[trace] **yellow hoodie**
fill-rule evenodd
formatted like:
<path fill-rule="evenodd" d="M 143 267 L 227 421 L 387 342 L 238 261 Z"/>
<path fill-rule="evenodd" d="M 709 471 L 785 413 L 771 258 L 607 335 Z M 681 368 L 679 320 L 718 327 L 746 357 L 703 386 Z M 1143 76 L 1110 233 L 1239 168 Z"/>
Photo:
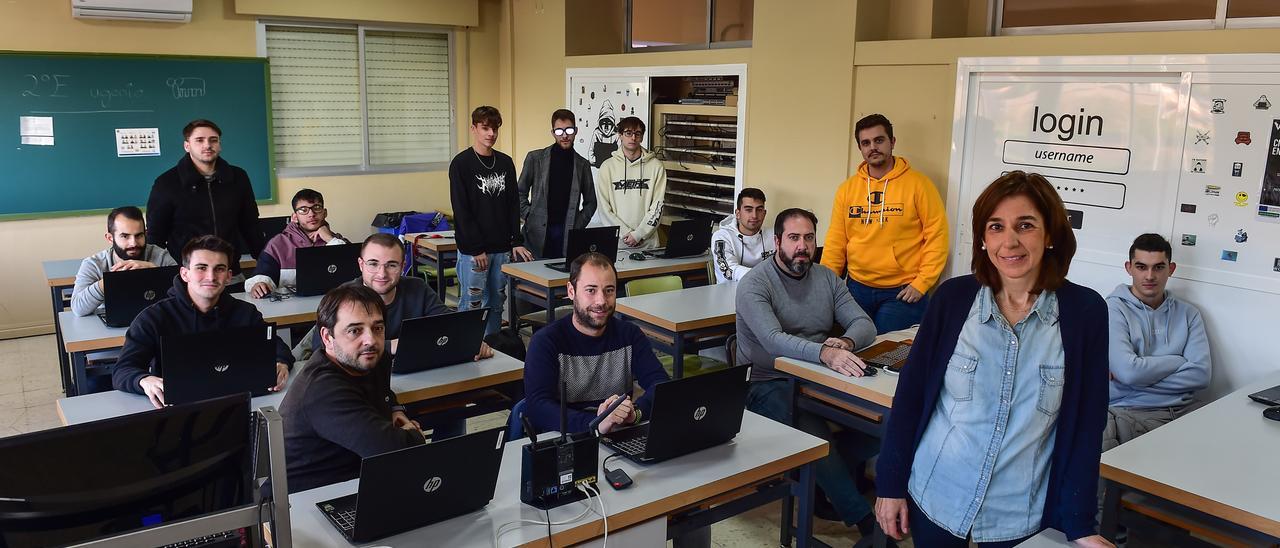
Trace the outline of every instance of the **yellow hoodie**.
<path fill-rule="evenodd" d="M 876 288 L 891 288 L 909 284 L 924 294 L 937 282 L 948 256 L 948 227 L 944 204 L 930 178 L 912 169 L 906 159 L 894 156 L 895 167 L 882 179 L 871 179 L 865 161 L 860 165 L 855 175 L 844 181 L 837 190 L 821 263 L 839 275 L 847 272 L 854 281 Z"/>

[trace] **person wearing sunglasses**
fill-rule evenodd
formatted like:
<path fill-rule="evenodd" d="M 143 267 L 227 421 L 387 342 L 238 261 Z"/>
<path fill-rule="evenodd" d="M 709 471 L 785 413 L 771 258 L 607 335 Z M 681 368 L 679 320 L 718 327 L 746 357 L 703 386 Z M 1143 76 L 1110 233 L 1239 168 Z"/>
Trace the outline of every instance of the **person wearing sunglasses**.
<path fill-rule="evenodd" d="M 567 109 L 556 109 L 551 116 L 551 132 L 555 142 L 546 148 L 531 151 L 527 154 L 518 181 L 518 195 L 525 245 L 537 259 L 564 258 L 567 230 L 585 228 L 596 211 L 596 197 L 590 163 L 573 149 L 578 133 L 575 114 Z"/>
<path fill-rule="evenodd" d="M 344 244 L 348 242 L 332 230 L 327 222 L 327 211 L 322 194 L 312 189 L 302 189 L 295 194 L 291 202 L 293 211 L 289 222 L 281 233 L 273 237 L 259 255 L 254 273 L 245 283 L 246 290 L 253 298 L 264 298 L 273 293 L 279 285 L 293 285 L 296 280 L 296 254 L 298 248 Z"/>

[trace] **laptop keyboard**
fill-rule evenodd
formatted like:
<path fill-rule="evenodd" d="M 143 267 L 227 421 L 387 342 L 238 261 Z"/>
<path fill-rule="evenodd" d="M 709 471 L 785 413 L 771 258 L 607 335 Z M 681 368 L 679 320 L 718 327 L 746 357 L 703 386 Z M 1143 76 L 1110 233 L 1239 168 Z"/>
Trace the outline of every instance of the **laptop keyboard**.
<path fill-rule="evenodd" d="M 356 509 L 353 507 L 343 508 L 339 508 L 329 503 L 325 503 L 319 506 L 326 515 L 348 538 L 354 529 L 356 521 Z"/>
<path fill-rule="evenodd" d="M 234 530 L 205 536 L 187 540 L 163 546 L 162 548 L 190 548 L 220 546 L 239 546 L 240 536 L 238 530 Z"/>
<path fill-rule="evenodd" d="M 911 345 L 904 345 L 897 348 L 866 360 L 867 363 L 880 367 L 887 367 L 895 365 L 906 359 L 911 349 Z"/>
<path fill-rule="evenodd" d="M 639 457 L 645 455 L 647 444 L 647 433 L 643 433 L 629 439 L 622 441 L 615 441 L 613 445 L 616 449 L 632 457 Z"/>

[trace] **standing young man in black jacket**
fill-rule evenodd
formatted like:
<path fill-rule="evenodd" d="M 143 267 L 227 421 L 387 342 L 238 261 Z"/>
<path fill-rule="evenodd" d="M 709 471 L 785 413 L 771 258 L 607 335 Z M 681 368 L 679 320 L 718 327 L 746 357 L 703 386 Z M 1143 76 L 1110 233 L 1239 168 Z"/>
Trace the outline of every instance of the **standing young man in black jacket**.
<path fill-rule="evenodd" d="M 254 305 L 234 298 L 224 290 L 231 276 L 229 265 L 232 261 L 233 246 L 216 236 L 206 235 L 191 240 L 182 251 L 180 272 L 166 298 L 143 310 L 134 320 L 126 332 L 124 346 L 112 372 L 112 381 L 115 389 L 147 396 L 156 408 L 164 407 L 163 366 L 158 355 L 162 337 L 241 327 L 266 326 L 261 314 Z M 283 390 L 294 359 L 287 345 L 275 334 L 277 383 L 271 390 Z"/>
<path fill-rule="evenodd" d="M 198 119 L 187 124 L 183 131 L 185 155 L 173 167 L 156 178 L 147 203 L 148 242 L 167 249 L 178 260 L 187 242 L 200 235 L 212 234 L 234 244 L 241 240 L 248 249 L 236 249 L 232 257 L 232 275 L 240 275 L 239 256 L 247 251 L 256 258 L 266 244 L 258 225 L 258 211 L 249 176 L 243 169 L 232 165 L 220 157 L 222 131 L 213 121 Z"/>
<path fill-rule="evenodd" d="M 520 216 L 524 223 L 523 233 L 526 246 L 537 259 L 564 258 L 568 230 L 585 228 L 596 211 L 596 195 L 590 163 L 573 149 L 573 142 L 578 130 L 574 113 L 564 108 L 553 111 L 551 132 L 555 141 L 550 147 L 528 152 L 518 182 Z M 577 257 L 569 257 L 570 262 Z"/>
<path fill-rule="evenodd" d="M 450 192 L 455 224 L 455 235 L 458 248 L 457 271 L 460 289 L 459 310 L 486 307 L 490 309 L 485 336 L 498 332 L 505 303 L 506 276 L 501 271 L 502 265 L 512 260 L 525 261 L 534 259 L 532 253 L 525 248 L 520 229 L 517 182 L 513 160 L 509 156 L 493 149 L 502 120 L 499 111 L 491 106 L 480 106 L 473 111 L 471 129 L 474 144 L 454 157 L 449 166 Z"/>

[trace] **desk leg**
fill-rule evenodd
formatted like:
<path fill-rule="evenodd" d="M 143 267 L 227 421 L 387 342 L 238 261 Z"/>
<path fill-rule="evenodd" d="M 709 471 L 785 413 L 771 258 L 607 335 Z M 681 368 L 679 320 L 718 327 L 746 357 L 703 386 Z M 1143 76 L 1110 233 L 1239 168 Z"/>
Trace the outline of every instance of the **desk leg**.
<path fill-rule="evenodd" d="M 684 377 L 683 369 L 684 353 L 684 338 L 682 334 L 678 333 L 673 333 L 673 368 L 674 378 L 679 379 Z"/>
<path fill-rule="evenodd" d="M 87 357 L 88 353 L 83 351 L 71 352 L 70 358 L 74 372 L 74 378 L 77 391 L 87 386 Z"/>
<path fill-rule="evenodd" d="M 62 287 L 51 287 L 51 294 L 53 314 L 53 321 L 55 329 L 56 348 L 58 355 L 61 381 L 64 394 L 68 397 L 78 395 L 75 387 L 71 386 L 70 367 L 58 318 L 59 313 L 63 311 L 62 296 Z"/>
<path fill-rule="evenodd" d="M 509 323 L 510 332 L 513 337 L 519 337 L 519 327 L 520 317 L 517 309 L 516 286 L 517 284 L 515 276 L 507 276 L 507 312 L 510 318 Z M 459 297 L 461 300 L 464 290 L 460 285 L 459 290 Z"/>
<path fill-rule="evenodd" d="M 799 498 L 797 526 L 795 530 L 796 544 L 797 548 L 809 548 L 812 539 L 813 527 L 813 507 L 815 492 L 815 484 L 814 463 L 809 463 L 800 468 L 798 482 Z"/>
<path fill-rule="evenodd" d="M 1110 480 L 1104 479 L 1104 493 L 1102 515 L 1100 531 L 1101 536 L 1114 542 L 1118 528 L 1118 521 L 1122 491 L 1120 484 Z"/>
<path fill-rule="evenodd" d="M 546 317 L 546 325 L 548 326 L 556 321 L 555 309 L 556 305 L 555 288 L 551 287 L 544 288 L 546 297 L 545 309 Z"/>

